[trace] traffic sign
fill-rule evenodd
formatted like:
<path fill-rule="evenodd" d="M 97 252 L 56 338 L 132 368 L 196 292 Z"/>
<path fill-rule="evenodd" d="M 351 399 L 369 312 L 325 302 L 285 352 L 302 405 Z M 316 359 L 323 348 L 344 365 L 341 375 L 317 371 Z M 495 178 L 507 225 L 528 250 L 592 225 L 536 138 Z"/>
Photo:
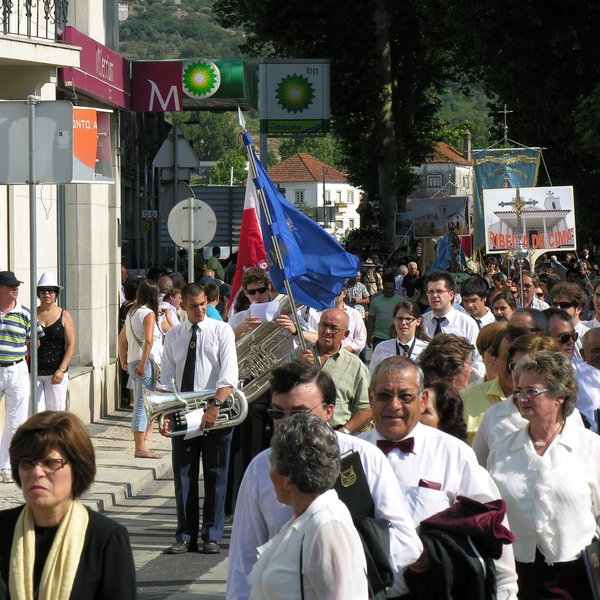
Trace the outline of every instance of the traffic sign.
<path fill-rule="evenodd" d="M 157 220 L 158 216 L 158 211 L 156 210 L 142 210 L 142 219 L 145 221 L 152 221 Z"/>
<path fill-rule="evenodd" d="M 204 247 L 212 241 L 215 235 L 217 226 L 217 220 L 214 211 L 206 202 L 193 198 L 188 198 L 178 203 L 170 212 L 167 225 L 169 233 L 174 242 L 180 246 L 185 247 L 190 246 L 193 241 L 194 249 L 198 249 Z M 194 211 L 193 218 L 193 225 L 194 239 L 190 241 L 190 209 Z"/>

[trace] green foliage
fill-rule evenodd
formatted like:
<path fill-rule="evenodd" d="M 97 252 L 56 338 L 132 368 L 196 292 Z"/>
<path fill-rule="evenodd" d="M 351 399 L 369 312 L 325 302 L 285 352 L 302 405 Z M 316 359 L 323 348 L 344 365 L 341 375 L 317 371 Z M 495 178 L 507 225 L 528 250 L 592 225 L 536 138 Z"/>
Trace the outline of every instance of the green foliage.
<path fill-rule="evenodd" d="M 247 177 L 246 164 L 246 158 L 242 151 L 238 149 L 229 151 L 224 154 L 216 166 L 210 171 L 210 183 L 220 185 L 241 184 L 245 182 Z M 233 168 L 233 183 L 231 180 L 231 168 Z"/>
<path fill-rule="evenodd" d="M 216 21 L 211 9 L 213 0 L 182 0 L 180 6 L 175 6 L 172 1 L 167 2 L 157 1 L 151 2 L 129 3 L 129 18 L 120 24 L 120 53 L 129 59 L 168 59 L 205 57 L 210 58 L 240 58 L 240 45 L 243 41 L 241 34 L 233 31 L 225 31 Z"/>
<path fill-rule="evenodd" d="M 330 134 L 324 137 L 304 138 L 286 138 L 281 144 L 279 150 L 281 159 L 284 160 L 297 153 L 301 152 L 305 152 L 310 154 L 329 165 L 343 172 L 346 167 L 341 147 L 339 141 Z"/>

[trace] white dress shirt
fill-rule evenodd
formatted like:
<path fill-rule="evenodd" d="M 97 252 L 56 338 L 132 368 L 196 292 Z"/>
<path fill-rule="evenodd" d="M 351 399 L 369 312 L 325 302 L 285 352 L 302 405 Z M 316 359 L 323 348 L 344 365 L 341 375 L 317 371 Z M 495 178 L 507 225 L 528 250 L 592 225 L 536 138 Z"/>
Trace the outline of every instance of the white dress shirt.
<path fill-rule="evenodd" d="M 238 369 L 234 335 L 232 328 L 226 323 L 205 317 L 202 321 L 198 323 L 194 385 L 194 390 L 214 390 L 229 386 L 238 387 Z M 168 331 L 165 337 L 163 355 L 161 365 L 161 384 L 169 390 L 174 389 L 170 380 L 175 379 L 178 391 L 180 389 L 191 336 L 192 322 L 186 321 Z"/>
<path fill-rule="evenodd" d="M 379 343 L 373 351 L 369 366 L 370 375 L 373 375 L 376 366 L 386 358 L 398 355 L 398 351 L 397 338 L 393 338 Z M 429 342 L 424 341 L 417 338 L 414 338 L 405 345 L 412 349 L 408 357 L 415 362 L 420 354 L 427 346 Z M 399 355 L 403 355 L 403 351 L 401 347 Z M 414 348 L 412 346 L 414 341 Z"/>
<path fill-rule="evenodd" d="M 600 321 L 595 317 L 594 316 L 591 320 L 581 321 L 588 329 L 600 327 Z"/>
<path fill-rule="evenodd" d="M 488 469 L 495 480 L 507 505 L 507 513 L 515 539 L 514 550 L 516 561 L 527 563 L 535 562 L 536 547 L 540 549 L 548 564 L 575 560 L 595 536 L 600 516 L 600 436 L 579 427 L 573 421 L 567 420 L 563 430 L 551 443 L 542 457 L 537 454 L 529 436 L 528 428 L 524 427 L 499 440 L 491 450 L 488 460 Z"/>
<path fill-rule="evenodd" d="M 414 438 L 414 451 L 410 453 L 402 452 L 398 449 L 393 449 L 387 457 L 406 497 L 413 520 L 416 527 L 423 520 L 453 505 L 460 494 L 483 503 L 500 498 L 500 493 L 486 470 L 479 465 L 472 449 L 462 441 L 437 429 L 418 423 L 406 438 Z M 516 598 L 517 584 L 512 547 L 508 545 L 503 547 L 502 557 L 495 562 L 497 570 L 497 599 Z M 374 444 L 383 437 L 376 428 L 360 436 Z M 440 485 L 440 490 L 419 485 L 422 479 Z"/>
<path fill-rule="evenodd" d="M 573 358 L 571 362 L 578 386 L 578 391 L 576 401 L 576 406 L 579 411 L 592 425 L 592 430 L 597 431 L 597 424 L 595 420 L 594 410 L 600 409 L 600 370 L 595 368 L 579 359 Z"/>
<path fill-rule="evenodd" d="M 247 578 L 257 558 L 257 548 L 275 536 L 292 515 L 291 508 L 277 501 L 269 474 L 271 449 L 267 449 L 256 456 L 246 470 L 237 497 L 229 555 L 226 598 L 230 600 L 244 600 L 249 597 L 250 589 Z M 390 561 L 394 568 L 394 585 L 389 591 L 389 596 L 397 596 L 408 593 L 403 574 L 405 568 L 417 560 L 421 554 L 423 547 L 414 527 L 404 498 L 388 462 L 382 452 L 370 444 L 356 437 L 337 432 L 341 455 L 353 450 L 359 453 L 375 506 L 374 517 L 390 520 Z"/>
<path fill-rule="evenodd" d="M 449 311 L 443 316 L 445 320 L 441 322 L 441 328 L 443 333 L 448 333 L 457 335 L 466 338 L 474 347 L 472 359 L 473 360 L 472 367 L 479 378 L 483 379 L 485 376 L 485 367 L 476 347 L 476 341 L 479 334 L 479 329 L 474 319 L 468 314 L 451 307 Z M 423 328 L 429 336 L 433 338 L 437 324 L 433 311 L 429 311 L 422 315 L 422 322 Z"/>
<path fill-rule="evenodd" d="M 366 345 L 367 332 L 363 317 L 361 315 L 356 309 L 346 305 L 341 309 L 348 315 L 349 321 L 348 328 L 349 332 L 348 336 L 342 340 L 342 348 L 351 350 L 354 354 L 359 355 Z"/>
<path fill-rule="evenodd" d="M 575 358 L 582 360 L 581 352 L 583 335 L 591 328 L 580 320 L 574 327 L 574 329 L 578 334 L 578 338 L 574 345 L 575 348 L 574 353 Z"/>
<path fill-rule="evenodd" d="M 301 597 L 300 579 L 302 579 L 305 600 L 315 600 L 325 598 L 329 600 L 363 600 L 368 597 L 368 587 L 366 573 L 366 562 L 361 540 L 357 533 L 346 505 L 339 499 L 335 490 L 329 490 L 315 499 L 301 515 L 288 521 L 277 535 L 258 548 L 259 556 L 248 578 L 251 587 L 250 600 L 284 600 Z"/>
<path fill-rule="evenodd" d="M 480 465 L 486 467 L 490 451 L 497 443 L 497 442 L 511 433 L 527 425 L 528 421 L 522 417 L 511 395 L 504 400 L 491 406 L 484 414 L 474 438 L 472 446 Z M 567 420 L 574 421 L 578 427 L 584 427 L 579 411 L 576 408 Z"/>
<path fill-rule="evenodd" d="M 493 312 L 487 307 L 486 308 L 486 314 L 482 317 L 479 319 L 481 323 L 481 324 L 480 328 L 477 323 L 477 319 L 474 317 L 472 317 L 478 327 L 480 329 L 489 324 L 496 322 L 496 320 Z"/>

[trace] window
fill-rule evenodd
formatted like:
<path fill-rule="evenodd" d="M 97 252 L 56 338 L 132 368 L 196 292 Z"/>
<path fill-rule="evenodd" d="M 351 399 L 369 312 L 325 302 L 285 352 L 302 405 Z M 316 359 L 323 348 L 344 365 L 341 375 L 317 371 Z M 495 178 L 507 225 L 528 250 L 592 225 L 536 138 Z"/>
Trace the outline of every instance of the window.
<path fill-rule="evenodd" d="M 341 190 L 337 190 L 336 193 L 336 203 L 341 203 L 342 201 L 342 192 Z"/>
<path fill-rule="evenodd" d="M 353 204 L 354 202 L 354 190 L 347 190 L 347 203 L 349 204 Z"/>
<path fill-rule="evenodd" d="M 442 175 L 427 175 L 426 184 L 428 188 L 441 188 L 442 186 Z"/>
<path fill-rule="evenodd" d="M 324 198 L 325 202 L 329 203 L 331 199 L 331 192 L 330 190 L 326 190 L 325 192 L 324 190 Z"/>
<path fill-rule="evenodd" d="M 336 229 L 342 229 L 343 227 L 343 221 L 341 220 L 337 220 L 336 218 L 335 225 Z"/>
<path fill-rule="evenodd" d="M 468 189 L 469 189 L 469 176 L 463 176 L 463 188 Z"/>
<path fill-rule="evenodd" d="M 304 190 L 296 190 L 295 193 L 295 201 L 296 203 L 300 203 L 304 202 Z"/>
<path fill-rule="evenodd" d="M 355 227 L 355 223 L 354 219 L 349 219 L 349 229 L 354 229 Z"/>

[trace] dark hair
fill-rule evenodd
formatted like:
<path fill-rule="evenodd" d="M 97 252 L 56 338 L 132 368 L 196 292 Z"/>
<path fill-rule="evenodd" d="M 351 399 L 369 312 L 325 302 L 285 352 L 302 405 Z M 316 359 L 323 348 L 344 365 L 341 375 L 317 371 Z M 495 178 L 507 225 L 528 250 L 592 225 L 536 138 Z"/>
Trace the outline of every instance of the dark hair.
<path fill-rule="evenodd" d="M 567 322 L 572 323 L 571 317 L 567 311 L 556 307 L 551 307 L 542 311 L 545 317 L 547 322 L 547 327 L 552 319 L 558 319 Z"/>
<path fill-rule="evenodd" d="M 332 378 L 329 374 L 316 366 L 307 364 L 297 361 L 293 361 L 275 368 L 271 372 L 271 394 L 283 394 L 289 392 L 297 386 L 314 382 L 320 391 L 325 404 L 335 405 L 337 394 L 336 388 Z"/>
<path fill-rule="evenodd" d="M 420 340 L 429 342 L 431 338 L 428 336 L 423 327 L 422 316 L 418 307 L 408 300 L 400 300 L 394 307 L 392 314 L 394 318 L 399 310 L 403 310 L 408 311 L 411 316 L 421 321 L 415 331 L 415 338 Z M 389 333 L 391 340 L 397 336 L 393 321 Z"/>
<path fill-rule="evenodd" d="M 588 299 L 587 295 L 579 285 L 565 281 L 565 282 L 556 283 L 552 288 L 550 292 L 550 298 L 554 301 L 557 296 L 564 296 L 571 299 L 571 301 L 576 302 L 579 308 L 584 307 Z"/>
<path fill-rule="evenodd" d="M 216 284 L 212 283 L 207 283 L 209 284 L 204 285 L 204 291 L 207 299 L 209 303 L 214 301 L 219 298 L 219 288 Z"/>
<path fill-rule="evenodd" d="M 332 488 L 340 472 L 340 452 L 337 436 L 328 424 L 321 419 L 311 414 L 301 413 L 280 422 L 274 432 L 271 444 L 272 451 L 271 461 L 278 473 L 285 476 L 290 476 L 292 482 L 300 492 L 308 494 L 323 493 Z"/>
<path fill-rule="evenodd" d="M 441 380 L 432 380 L 426 387 L 434 391 L 435 397 L 435 409 L 439 417 L 439 422 L 438 429 L 463 441 L 467 441 L 467 428 L 463 414 L 463 402 L 458 390 L 448 382 Z"/>
<path fill-rule="evenodd" d="M 516 327 L 509 324 L 509 326 L 497 336 L 492 344 L 489 349 L 491 355 L 497 358 L 499 355 L 499 351 L 500 345 L 505 339 L 512 343 L 516 339 L 528 333 L 530 333 L 528 329 L 520 327 Z"/>
<path fill-rule="evenodd" d="M 131 303 L 135 301 L 137 293 L 141 280 L 139 277 L 135 276 L 136 277 L 129 277 L 124 286 L 124 293 L 126 302 L 130 302 Z"/>
<path fill-rule="evenodd" d="M 426 281 L 426 285 L 430 282 L 444 281 L 448 290 L 453 291 L 455 290 L 455 283 L 454 279 L 450 273 L 445 271 L 435 271 L 427 276 Z"/>
<path fill-rule="evenodd" d="M 510 308 L 514 311 L 516 310 L 516 302 L 514 297 L 511 292 L 501 290 L 495 293 L 491 302 L 492 308 L 496 301 L 500 300 L 504 300 L 508 304 Z"/>
<path fill-rule="evenodd" d="M 510 365 L 515 354 L 520 352 L 529 353 L 544 350 L 552 352 L 560 352 L 560 347 L 558 343 L 555 339 L 543 334 L 537 333 L 527 333 L 516 338 L 510 345 L 507 356 L 507 365 Z"/>
<path fill-rule="evenodd" d="M 382 276 L 382 283 L 395 283 L 395 278 L 393 274 L 391 273 L 387 273 Z"/>
<path fill-rule="evenodd" d="M 204 286 L 197 283 L 188 283 L 183 287 L 182 292 L 182 300 L 186 301 L 187 298 L 191 298 L 196 297 L 201 294 L 205 292 Z"/>
<path fill-rule="evenodd" d="M 500 266 L 498 261 L 497 258 L 493 257 L 492 257 L 485 259 L 485 265 L 487 266 L 491 265 L 496 266 Z"/>
<path fill-rule="evenodd" d="M 521 280 L 523 276 L 527 276 L 531 278 L 534 287 L 538 286 L 540 281 L 538 276 L 535 272 L 524 270 L 520 276 Z"/>
<path fill-rule="evenodd" d="M 498 273 L 494 273 L 491 277 L 492 281 L 497 281 L 504 282 L 505 277 L 504 276 L 501 272 L 496 272 Z"/>
<path fill-rule="evenodd" d="M 529 307 L 525 308 L 519 308 L 512 314 L 521 314 L 521 313 L 530 315 L 534 323 L 534 330 L 541 333 L 546 333 L 548 325 L 548 319 L 547 310 L 541 311 L 537 309 Z"/>
<path fill-rule="evenodd" d="M 164 301 L 168 301 L 168 299 L 176 297 L 179 293 L 180 295 L 182 290 L 176 287 L 173 287 L 168 290 L 164 293 L 163 299 Z"/>
<path fill-rule="evenodd" d="M 469 295 L 475 294 L 481 298 L 486 299 L 488 295 L 489 291 L 489 287 L 485 279 L 478 275 L 473 275 L 464 281 L 461 286 L 461 294 L 463 297 Z"/>
<path fill-rule="evenodd" d="M 94 449 L 88 432 L 82 421 L 72 413 L 65 411 L 45 411 L 36 414 L 31 417 L 17 429 L 12 439 L 9 450 L 10 460 L 13 476 L 17 485 L 21 488 L 21 480 L 19 470 L 19 462 L 24 458 L 39 460 L 47 457 L 49 453 L 56 450 L 63 455 L 71 467 L 73 480 L 71 495 L 74 499 L 81 497 L 91 485 L 96 475 L 96 466 Z"/>
<path fill-rule="evenodd" d="M 260 283 L 264 285 L 270 285 L 271 281 L 269 276 L 267 272 L 263 269 L 257 268 L 248 268 L 244 273 L 242 281 L 242 286 L 245 291 L 249 284 L 253 284 Z"/>
<path fill-rule="evenodd" d="M 150 279 L 142 278 L 138 287 L 135 300 L 128 311 L 133 315 L 141 306 L 146 306 L 153 311 L 157 320 L 158 320 L 158 304 L 159 288 L 156 282 Z"/>

